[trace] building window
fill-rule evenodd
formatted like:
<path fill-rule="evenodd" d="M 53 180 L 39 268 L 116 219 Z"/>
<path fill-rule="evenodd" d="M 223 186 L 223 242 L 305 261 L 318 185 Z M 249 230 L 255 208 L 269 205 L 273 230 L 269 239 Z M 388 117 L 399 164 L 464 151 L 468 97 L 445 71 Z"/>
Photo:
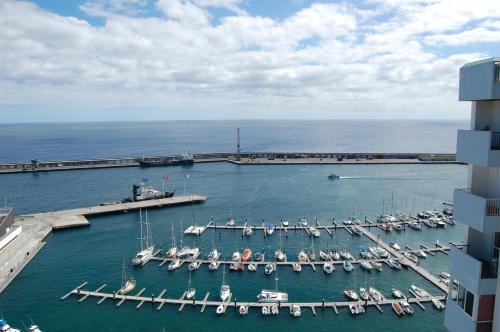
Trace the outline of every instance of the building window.
<path fill-rule="evenodd" d="M 467 291 L 466 294 L 465 302 L 465 306 L 464 309 L 467 314 L 472 317 L 473 313 L 474 296 L 471 292 Z"/>
<path fill-rule="evenodd" d="M 456 302 L 459 307 L 463 310 L 472 318 L 473 314 L 474 306 L 474 294 L 467 290 L 463 285 L 459 284 L 458 283 L 458 288 L 456 297 L 452 297 L 451 299 Z"/>
<path fill-rule="evenodd" d="M 496 62 L 498 63 L 495 63 L 495 71 L 496 69 L 495 75 L 496 81 L 500 81 L 500 62 Z"/>

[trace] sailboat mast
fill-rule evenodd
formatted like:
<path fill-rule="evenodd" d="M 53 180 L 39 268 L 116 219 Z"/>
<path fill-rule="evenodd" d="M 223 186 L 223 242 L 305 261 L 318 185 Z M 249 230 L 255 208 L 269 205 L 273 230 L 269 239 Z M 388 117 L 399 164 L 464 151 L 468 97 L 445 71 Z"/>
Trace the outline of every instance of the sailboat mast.
<path fill-rule="evenodd" d="M 141 251 L 144 250 L 143 239 L 144 239 L 143 232 L 143 226 L 142 215 L 142 211 L 140 208 L 140 233 L 141 247 Z"/>

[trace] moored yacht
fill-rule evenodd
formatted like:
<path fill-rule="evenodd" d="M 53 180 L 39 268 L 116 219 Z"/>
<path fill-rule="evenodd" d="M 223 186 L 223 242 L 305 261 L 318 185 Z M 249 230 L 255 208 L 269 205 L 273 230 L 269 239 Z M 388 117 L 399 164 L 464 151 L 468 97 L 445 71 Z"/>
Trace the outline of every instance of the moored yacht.
<path fill-rule="evenodd" d="M 266 264 L 264 271 L 266 275 L 269 275 L 273 273 L 274 271 L 274 265 L 271 263 L 267 263 L 269 264 Z"/>
<path fill-rule="evenodd" d="M 301 313 L 301 307 L 299 305 L 295 304 L 293 304 L 290 308 L 290 315 L 294 317 L 300 317 Z"/>
<path fill-rule="evenodd" d="M 350 304 L 349 307 L 350 313 L 353 315 L 357 315 L 364 314 L 365 312 L 365 308 L 360 304 Z"/>
<path fill-rule="evenodd" d="M 362 268 L 366 270 L 372 270 L 373 268 L 372 264 L 368 261 L 360 261 L 360 263 L 359 263 Z"/>
<path fill-rule="evenodd" d="M 394 297 L 394 298 L 399 299 L 401 299 L 405 297 L 403 293 L 400 290 L 393 288 L 391 292 Z"/>
<path fill-rule="evenodd" d="M 323 265 L 323 269 L 325 273 L 330 274 L 335 270 L 335 269 L 332 263 L 330 262 L 325 262 Z"/>
<path fill-rule="evenodd" d="M 180 265 L 181 263 L 180 259 L 174 259 L 174 260 L 170 262 L 168 266 L 168 270 L 173 270 L 177 269 Z"/>
<path fill-rule="evenodd" d="M 3 332 L 20 332 L 20 330 L 10 327 L 10 325 L 4 319 L 0 319 L 0 331 Z"/>
<path fill-rule="evenodd" d="M 152 238 L 151 231 L 149 223 L 147 209 L 146 214 L 145 222 L 143 224 L 142 217 L 142 211 L 140 211 L 140 224 L 141 232 L 140 237 L 141 245 L 141 249 L 135 256 L 132 260 L 132 264 L 137 265 L 143 265 L 146 263 L 152 258 L 154 250 L 154 246 Z"/>
<path fill-rule="evenodd" d="M 360 300 L 359 299 L 358 295 L 354 290 L 350 288 L 346 288 L 344 291 L 345 296 L 351 300 L 356 301 Z"/>
<path fill-rule="evenodd" d="M 383 300 L 383 296 L 381 292 L 378 290 L 372 287 L 369 288 L 369 293 L 370 297 L 372 297 L 374 301 L 378 302 L 382 300 Z"/>
<path fill-rule="evenodd" d="M 370 300 L 369 299 L 369 294 L 367 290 L 365 289 L 367 288 L 360 288 L 359 295 L 360 299 L 364 301 Z"/>
<path fill-rule="evenodd" d="M 351 262 L 349 261 L 344 261 L 343 263 L 343 267 L 346 272 L 351 272 L 354 268 Z"/>
<path fill-rule="evenodd" d="M 411 290 L 419 297 L 430 297 L 430 294 L 426 291 L 421 288 L 418 287 L 414 285 L 411 285 Z"/>
<path fill-rule="evenodd" d="M 135 288 L 136 284 L 136 280 L 133 278 L 128 279 L 127 276 L 125 264 L 125 260 L 123 261 L 122 272 L 122 278 L 121 287 L 117 292 L 117 294 L 124 295 L 128 294 L 131 291 Z"/>
<path fill-rule="evenodd" d="M 231 294 L 229 285 L 225 284 L 225 266 L 224 264 L 223 275 L 223 279 L 219 294 L 220 299 L 222 302 L 226 302 L 229 298 Z"/>
<path fill-rule="evenodd" d="M 244 262 L 249 261 L 252 256 L 252 252 L 251 249 L 247 248 L 246 247 L 243 251 L 243 253 L 241 257 L 241 260 Z"/>

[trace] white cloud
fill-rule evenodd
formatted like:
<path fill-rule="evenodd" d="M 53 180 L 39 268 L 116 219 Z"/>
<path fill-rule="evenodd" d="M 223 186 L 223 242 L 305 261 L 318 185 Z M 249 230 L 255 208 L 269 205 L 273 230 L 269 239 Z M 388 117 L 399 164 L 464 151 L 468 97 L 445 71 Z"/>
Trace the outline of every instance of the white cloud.
<path fill-rule="evenodd" d="M 489 54 L 449 51 L 446 46 L 475 45 L 489 41 L 498 41 L 500 14 L 495 1 L 460 2 L 444 0 L 414 1 L 391 0 L 387 1 L 367 0 L 362 8 L 346 3 L 314 3 L 283 19 L 255 16 L 242 10 L 242 0 L 158 0 L 154 4 L 163 14 L 159 17 L 147 17 L 146 0 L 90 0 L 81 7 L 87 14 L 105 17 L 105 25 L 96 27 L 83 20 L 50 13 L 29 2 L 2 0 L 0 7 L 0 108 L 25 105 L 85 110 L 89 111 L 109 108 L 132 107 L 163 109 L 167 118 L 183 118 L 182 110 L 196 110 L 202 118 L 210 117 L 204 112 L 216 109 L 227 116 L 248 118 L 255 116 L 286 117 L 290 114 L 300 114 L 304 117 L 443 117 L 458 108 L 457 116 L 465 115 L 466 105 L 456 103 L 458 67 L 464 63 Z M 210 9 L 215 7 L 226 9 L 234 14 L 214 22 Z"/>

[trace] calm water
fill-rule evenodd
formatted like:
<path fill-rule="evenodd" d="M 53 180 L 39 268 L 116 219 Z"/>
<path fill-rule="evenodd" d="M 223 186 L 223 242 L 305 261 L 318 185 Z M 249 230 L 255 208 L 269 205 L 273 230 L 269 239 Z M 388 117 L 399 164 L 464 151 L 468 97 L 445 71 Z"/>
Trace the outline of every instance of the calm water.
<path fill-rule="evenodd" d="M 198 121 L 95 123 L 31 124 L 0 124 L 0 162 L 11 162 L 28 161 L 32 159 L 47 160 L 122 157 L 162 154 L 179 154 L 186 150 L 193 153 L 236 151 L 236 128 L 241 127 L 241 144 L 243 151 L 259 151 L 350 152 L 443 152 L 454 153 L 455 149 L 457 129 L 468 127 L 468 123 L 464 121 L 344 120 L 329 120 L 315 121 L 299 120 L 249 121 Z"/>
<path fill-rule="evenodd" d="M 184 174 L 190 173 L 186 186 L 188 192 L 202 192 L 208 196 L 208 201 L 195 207 L 196 223 L 202 224 L 213 218 L 221 223 L 231 214 L 240 222 L 247 216 L 254 224 L 269 218 L 275 221 L 285 217 L 293 222 L 305 214 L 310 220 L 314 215 L 324 222 L 333 216 L 338 220 L 353 214 L 372 217 L 385 211 L 411 212 L 431 208 L 440 208 L 442 202 L 451 200 L 452 188 L 465 186 L 466 167 L 457 165 L 346 165 L 336 166 L 314 165 L 286 166 L 240 166 L 224 163 L 194 165 L 189 168 L 176 167 L 148 169 L 135 168 L 4 175 L 0 176 L 0 196 L 8 196 L 9 204 L 16 207 L 19 214 L 91 205 L 129 195 L 131 184 L 146 176 L 155 185 L 161 188 L 161 175 L 169 175 L 178 192 L 183 192 Z M 414 317 L 397 318 L 387 306 L 383 315 L 371 307 L 365 315 L 353 318 L 344 310 L 337 317 L 332 310 L 319 311 L 316 317 L 305 307 L 300 319 L 292 319 L 285 310 L 277 317 L 264 318 L 255 309 L 246 317 L 241 317 L 230 309 L 224 317 L 216 317 L 214 308 L 208 308 L 203 315 L 187 306 L 180 314 L 174 306 L 165 306 L 161 312 L 146 304 L 137 311 L 133 303 L 125 303 L 117 309 L 110 300 L 99 305 L 91 298 L 79 304 L 74 297 L 60 302 L 60 297 L 84 281 L 89 281 L 88 288 L 96 288 L 105 283 L 109 291 L 119 288 L 122 258 L 129 262 L 138 249 L 138 213 L 130 213 L 94 218 L 88 228 L 55 233 L 50 237 L 46 246 L 0 297 L 0 311 L 12 324 L 21 326 L 21 320 L 30 316 L 46 331 L 214 331 L 237 327 L 239 331 L 325 330 L 352 331 L 445 331 L 443 324 L 444 314 L 427 305 L 426 312 L 416 307 Z M 279 287 L 287 291 L 292 301 L 342 300 L 342 289 L 348 286 L 374 285 L 389 296 L 392 286 L 406 290 L 413 282 L 436 294 L 438 290 L 412 271 L 393 271 L 384 265 L 384 272 L 346 274 L 341 267 L 327 277 L 320 268 L 315 272 L 305 266 L 300 275 L 287 268 L 279 269 Z M 129 271 L 138 281 L 138 288 L 146 287 L 146 295 L 157 294 L 166 287 L 168 297 L 179 297 L 186 288 L 188 276 L 187 266 L 172 273 L 149 262 L 144 268 L 135 269 L 128 265 Z M 227 255 L 231 255 L 235 248 L 249 247 L 255 250 L 273 251 L 279 244 L 278 233 L 265 240 L 259 231 L 249 239 L 242 239 L 240 232 L 227 231 L 207 232 L 199 238 L 183 238 L 185 244 L 197 243 L 206 253 L 214 242 Z M 174 224 L 177 233 L 193 221 L 191 205 L 149 211 L 155 242 L 165 246 L 170 243 L 170 228 Z M 227 273 L 227 279 L 237 300 L 254 300 L 260 289 L 274 287 L 274 277 L 265 276 L 262 269 L 257 272 Z M 458 225 L 441 230 L 406 231 L 400 234 L 380 235 L 388 241 L 396 239 L 400 245 L 433 244 L 438 240 L 442 242 L 460 241 L 463 237 L 464 228 Z M 88 136 L 88 147 L 80 150 L 82 135 L 61 151 L 52 150 L 60 143 L 45 144 L 47 149 L 40 152 L 40 158 L 71 157 L 88 157 L 100 139 Z M 199 298 L 209 291 L 216 298 L 222 277 L 222 270 L 214 273 L 203 267 L 193 273 L 192 278 Z M 343 231 L 338 231 L 332 239 L 324 232 L 314 244 L 316 250 L 328 246 L 348 246 L 357 254 L 360 245 L 369 244 L 364 238 L 351 238 Z M 281 241 L 290 258 L 294 260 L 301 247 L 311 247 L 311 241 L 301 233 L 291 233 Z M 94 153 L 130 155 L 141 151 L 146 143 L 131 144 L 131 151 L 115 147 L 127 144 L 115 141 L 115 146 L 108 141 Z M 447 269 L 448 262 L 446 255 L 438 254 L 421 263 L 435 274 Z M 377 144 L 366 142 L 342 146 L 347 151 L 353 147 L 378 149 Z M 285 140 L 279 136 L 274 143 L 267 143 L 267 148 L 280 149 Z M 332 172 L 344 177 L 338 181 L 327 181 L 327 175 Z M 28 149 L 11 158 L 26 159 L 30 153 Z M 172 149 L 176 144 L 169 142 L 155 148 Z M 451 150 L 451 139 L 437 150 Z M 227 125 L 227 138 L 232 139 L 233 126 Z M 178 138 L 177 146 L 195 144 Z M 230 149 L 231 144 L 213 147 L 221 150 Z M 363 130 L 355 130 L 354 136 L 364 136 Z M 325 149 L 340 149 L 341 145 L 329 145 Z M 258 149 L 258 139 L 253 137 L 254 148 Z M 425 143 L 422 147 L 410 146 L 405 149 L 424 149 Z M 319 148 L 309 140 L 309 148 Z M 124 137 L 122 132 L 110 138 Z M 402 146 L 390 146 L 396 152 Z M 339 133 L 331 132 L 332 137 L 339 137 Z M 326 140 L 323 132 L 316 134 Z M 160 140 L 152 134 L 149 139 Z M 67 134 L 77 135 L 68 129 Z M 256 124 L 254 132 L 260 130 Z"/>

